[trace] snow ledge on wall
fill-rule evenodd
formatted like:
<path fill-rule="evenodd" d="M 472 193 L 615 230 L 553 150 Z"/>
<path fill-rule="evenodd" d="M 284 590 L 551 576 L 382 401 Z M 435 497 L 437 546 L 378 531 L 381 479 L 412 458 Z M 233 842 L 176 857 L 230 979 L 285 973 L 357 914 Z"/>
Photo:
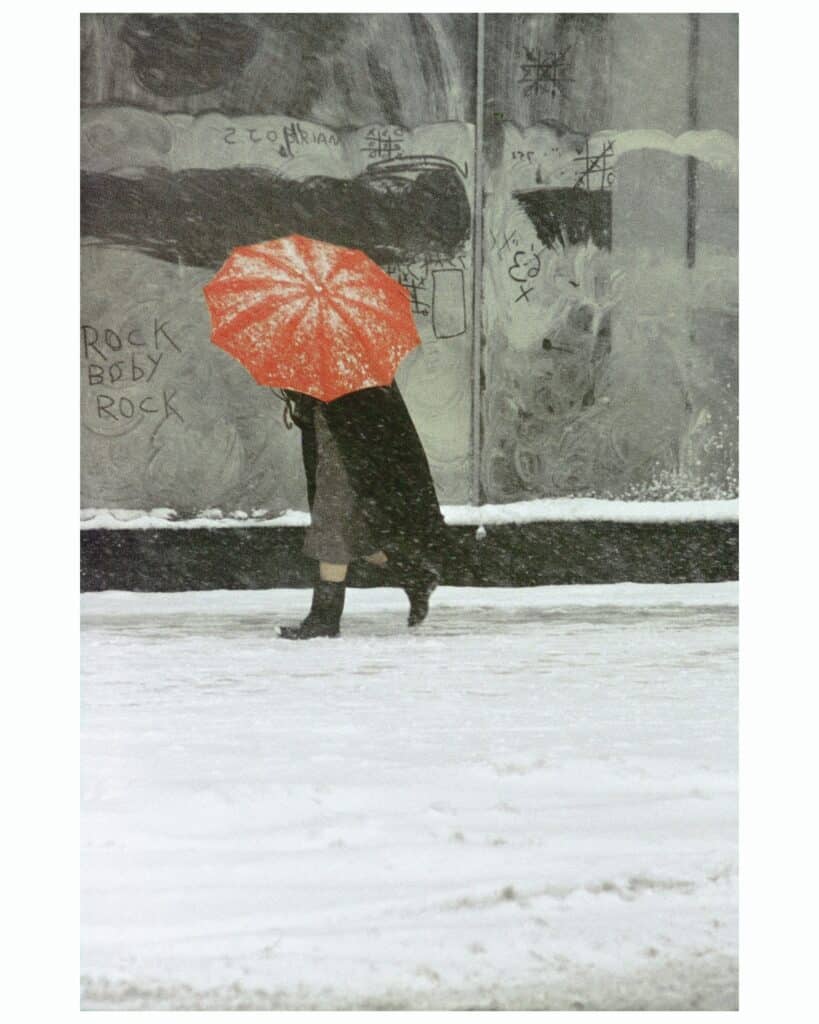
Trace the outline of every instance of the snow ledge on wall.
<path fill-rule="evenodd" d="M 450 526 L 486 526 L 548 522 L 604 521 L 641 523 L 720 522 L 738 522 L 738 499 L 690 501 L 620 501 L 589 498 L 548 498 L 494 505 L 473 505 L 441 506 L 445 521 Z M 250 514 L 238 511 L 227 514 L 218 509 L 205 509 L 194 518 L 178 519 L 174 510 L 165 508 L 149 510 L 93 509 L 81 510 L 80 529 L 174 529 L 260 527 L 306 527 L 310 522 L 309 512 L 290 510 L 274 513 L 264 509 L 253 510 Z"/>

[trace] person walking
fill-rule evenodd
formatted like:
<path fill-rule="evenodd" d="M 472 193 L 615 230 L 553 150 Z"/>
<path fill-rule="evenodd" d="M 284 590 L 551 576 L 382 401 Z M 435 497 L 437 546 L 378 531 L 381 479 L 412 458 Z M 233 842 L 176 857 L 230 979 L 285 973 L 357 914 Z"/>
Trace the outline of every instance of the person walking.
<path fill-rule="evenodd" d="M 275 389 L 287 402 L 285 413 L 302 430 L 302 451 L 311 515 L 303 552 L 318 562 L 318 576 L 309 613 L 299 625 L 281 627 L 280 636 L 289 639 L 338 636 L 344 604 L 348 565 L 360 557 L 379 567 L 385 583 L 403 587 L 410 601 L 408 624 L 415 627 L 426 618 L 445 543 L 445 527 L 424 449 L 394 378 L 401 359 L 422 343 L 414 321 L 410 293 L 363 252 L 298 235 L 236 248 L 211 282 L 202 287 L 211 317 L 213 343 L 241 362 L 259 385 Z"/>
<path fill-rule="evenodd" d="M 281 392 L 287 404 L 285 420 L 291 419 L 301 430 L 303 459 L 311 517 L 304 544 L 304 554 L 318 562 L 318 574 L 308 615 L 299 625 L 279 627 L 279 635 L 287 640 L 338 636 L 345 601 L 348 564 L 361 557 L 381 571 L 385 584 L 403 588 L 409 600 L 408 626 L 415 627 L 426 619 L 430 597 L 440 579 L 440 562 L 444 552 L 445 527 L 424 449 L 395 380 L 388 386 L 363 389 L 326 403 L 288 388 Z"/>

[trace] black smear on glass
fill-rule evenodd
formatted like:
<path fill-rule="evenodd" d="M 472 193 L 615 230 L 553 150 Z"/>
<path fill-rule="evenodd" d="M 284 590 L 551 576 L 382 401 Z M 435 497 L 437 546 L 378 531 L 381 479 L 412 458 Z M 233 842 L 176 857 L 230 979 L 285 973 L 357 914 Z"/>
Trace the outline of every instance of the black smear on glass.
<path fill-rule="evenodd" d="M 424 81 L 429 88 L 433 96 L 441 97 L 446 95 L 446 84 L 439 46 L 434 31 L 424 15 L 417 13 L 409 13 L 410 26 Z"/>
<path fill-rule="evenodd" d="M 300 181 L 287 180 L 261 168 L 190 169 L 174 172 L 150 167 L 128 177 L 101 173 L 83 173 L 81 181 L 81 229 L 84 240 L 125 246 L 168 262 L 198 267 L 219 268 L 233 248 L 295 233 L 362 250 L 378 263 L 409 261 L 423 255 L 454 256 L 470 236 L 470 207 L 460 175 L 452 168 L 437 168 L 375 176 L 364 173 L 350 180 L 316 176 Z"/>
<path fill-rule="evenodd" d="M 119 36 L 133 51 L 133 72 L 141 86 L 156 95 L 167 97 L 203 93 L 219 87 L 239 74 L 255 53 L 259 36 L 254 26 L 235 15 L 207 14 L 179 15 L 129 14 L 125 20 Z"/>
<path fill-rule="evenodd" d="M 367 55 L 367 63 L 370 79 L 379 104 L 389 124 L 401 124 L 401 106 L 397 88 L 391 71 L 381 63 L 373 50 L 368 48 Z"/>
<path fill-rule="evenodd" d="M 565 242 L 569 244 L 582 244 L 591 239 L 598 248 L 611 250 L 612 229 L 611 191 L 602 189 L 588 190 L 580 188 L 544 188 L 513 193 L 515 198 L 530 219 L 541 242 L 549 248 L 555 248 Z"/>

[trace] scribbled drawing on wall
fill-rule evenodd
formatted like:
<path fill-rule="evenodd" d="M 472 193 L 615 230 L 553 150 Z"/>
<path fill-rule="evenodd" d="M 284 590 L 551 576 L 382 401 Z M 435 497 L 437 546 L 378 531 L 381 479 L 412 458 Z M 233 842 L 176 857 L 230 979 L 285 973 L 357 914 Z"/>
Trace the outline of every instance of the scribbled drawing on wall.
<path fill-rule="evenodd" d="M 568 59 L 569 48 L 543 53 L 539 50 L 527 48 L 524 49 L 525 59 L 520 65 L 521 77 L 518 83 L 524 86 L 523 93 L 527 97 L 545 92 L 555 99 L 559 93 L 563 94 L 566 87 L 572 80 L 568 73 L 570 65 Z"/>
<path fill-rule="evenodd" d="M 432 306 L 433 318 L 433 328 L 436 338 L 443 339 L 457 337 L 466 333 L 467 324 L 464 273 L 460 268 L 432 270 L 433 284 Z"/>

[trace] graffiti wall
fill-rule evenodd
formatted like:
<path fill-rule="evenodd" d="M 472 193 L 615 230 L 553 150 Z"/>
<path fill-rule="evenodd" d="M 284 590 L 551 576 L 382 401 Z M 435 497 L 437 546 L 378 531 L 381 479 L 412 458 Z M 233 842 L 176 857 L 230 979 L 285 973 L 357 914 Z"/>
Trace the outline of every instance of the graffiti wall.
<path fill-rule="evenodd" d="M 492 69 L 486 121 L 487 197 L 483 292 L 484 368 L 482 479 L 487 500 L 505 501 L 537 496 L 674 499 L 735 496 L 737 483 L 736 22 L 732 16 L 612 15 L 493 16 L 488 19 L 488 67 Z"/>
<path fill-rule="evenodd" d="M 286 431 L 278 398 L 210 342 L 210 323 L 201 290 L 235 246 L 297 233 L 364 250 L 409 289 L 422 345 L 403 362 L 398 379 L 425 444 L 441 499 L 468 501 L 470 466 L 471 209 L 474 144 L 474 20 L 455 16 L 85 15 L 82 20 L 82 288 L 81 359 L 83 503 L 86 507 L 174 508 L 181 516 L 212 508 L 247 512 L 307 507 L 298 431 Z"/>
<path fill-rule="evenodd" d="M 729 15 L 486 15 L 479 54 L 478 15 L 90 15 L 82 15 L 82 316 L 79 330 L 82 422 L 82 504 L 87 508 L 172 508 L 184 516 L 214 508 L 260 515 L 307 506 L 297 431 L 285 428 L 280 400 L 213 344 L 202 289 L 235 246 L 296 233 L 362 249 L 408 289 L 422 343 L 403 363 L 397 377 L 428 453 L 441 502 L 502 501 L 549 495 L 676 498 L 733 496 L 736 488 L 736 19 Z M 472 238 L 476 160 L 481 161 L 483 231 Z M 480 375 L 481 428 L 479 449 L 472 446 L 473 375 Z M 473 289 L 480 293 L 479 368 L 474 365 Z M 483 119 L 476 130 L 476 81 L 481 70 Z M 471 492 L 474 459 L 480 464 L 481 495 Z M 475 283 L 475 246 L 480 248 L 482 279 Z"/>
<path fill-rule="evenodd" d="M 201 290 L 236 245 L 298 233 L 364 249 L 408 288 L 423 344 L 400 367 L 399 381 L 425 441 L 442 495 L 465 501 L 469 470 L 469 323 L 466 299 L 471 270 L 470 207 L 466 185 L 473 144 L 469 127 L 455 123 L 412 129 L 380 125 L 340 133 L 307 121 L 212 114 L 167 116 L 156 113 L 95 109 L 84 118 L 83 224 L 82 397 L 87 500 L 98 507 L 170 507 L 185 513 L 211 508 L 248 510 L 305 506 L 298 431 L 286 431 L 277 393 L 257 385 L 241 365 L 210 342 L 210 321 Z M 122 168 L 122 148 L 109 141 L 128 118 L 129 164 Z"/>

